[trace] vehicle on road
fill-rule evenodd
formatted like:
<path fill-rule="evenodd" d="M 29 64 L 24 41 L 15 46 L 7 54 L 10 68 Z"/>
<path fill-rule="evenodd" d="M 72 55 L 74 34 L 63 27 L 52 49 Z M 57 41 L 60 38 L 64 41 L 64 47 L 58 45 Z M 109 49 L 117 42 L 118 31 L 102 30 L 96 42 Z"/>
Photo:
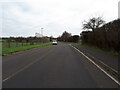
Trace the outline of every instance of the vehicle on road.
<path fill-rule="evenodd" d="M 52 43 L 52 45 L 57 45 L 57 41 L 55 40 L 53 40 Z"/>

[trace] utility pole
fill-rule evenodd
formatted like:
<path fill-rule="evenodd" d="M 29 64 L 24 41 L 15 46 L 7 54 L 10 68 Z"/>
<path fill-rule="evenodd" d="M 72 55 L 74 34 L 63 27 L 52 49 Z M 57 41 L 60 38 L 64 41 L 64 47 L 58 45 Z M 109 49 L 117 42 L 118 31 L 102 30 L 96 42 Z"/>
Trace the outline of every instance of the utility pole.
<path fill-rule="evenodd" d="M 41 38 L 42 42 L 43 44 L 43 29 L 45 28 L 41 28 L 41 33 L 42 37 L 41 35 L 42 39 Z"/>
<path fill-rule="evenodd" d="M 41 34 L 43 38 L 43 29 L 45 28 L 41 28 Z"/>

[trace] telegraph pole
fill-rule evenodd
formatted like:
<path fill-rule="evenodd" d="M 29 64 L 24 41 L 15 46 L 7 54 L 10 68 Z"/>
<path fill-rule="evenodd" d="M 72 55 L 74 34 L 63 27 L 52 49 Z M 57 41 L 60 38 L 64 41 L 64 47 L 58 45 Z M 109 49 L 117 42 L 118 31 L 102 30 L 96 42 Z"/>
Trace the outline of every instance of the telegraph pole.
<path fill-rule="evenodd" d="M 41 33 L 42 37 L 41 35 L 42 39 L 41 38 L 42 42 L 43 44 L 43 29 L 45 28 L 41 28 Z"/>
<path fill-rule="evenodd" d="M 41 28 L 41 34 L 43 38 L 43 29 L 45 28 Z"/>

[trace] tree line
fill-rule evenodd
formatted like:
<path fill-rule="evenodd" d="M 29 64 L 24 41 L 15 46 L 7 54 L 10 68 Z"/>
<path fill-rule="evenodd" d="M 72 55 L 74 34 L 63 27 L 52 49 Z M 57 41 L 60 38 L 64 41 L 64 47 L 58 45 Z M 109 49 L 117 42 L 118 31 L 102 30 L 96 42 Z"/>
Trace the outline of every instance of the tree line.
<path fill-rule="evenodd" d="M 79 35 L 73 35 L 72 37 L 71 33 L 69 33 L 66 31 L 64 31 L 62 35 L 57 38 L 58 41 L 71 42 L 75 42 L 75 43 L 79 41 Z"/>
<path fill-rule="evenodd" d="M 22 46 L 29 45 L 27 44 L 32 45 L 41 43 L 45 43 L 50 41 L 49 37 L 11 37 L 7 38 L 3 37 L 2 39 L 2 43 L 7 43 L 9 48 L 11 45 L 11 43 L 16 43 L 16 47 L 19 46 L 19 43 L 23 44 L 22 45 Z"/>
<path fill-rule="evenodd" d="M 108 23 L 105 23 L 105 22 L 102 17 L 96 17 L 91 18 L 87 21 L 85 21 L 81 24 L 83 25 L 82 28 L 84 31 L 83 30 L 81 34 L 80 32 L 80 36 L 78 35 L 73 35 L 72 37 L 71 33 L 69 33 L 66 31 L 64 31 L 62 35 L 57 38 L 59 40 L 57 41 L 72 42 L 77 42 L 81 41 L 82 44 L 92 45 L 93 46 L 107 50 L 111 50 L 117 52 L 119 52 L 120 54 L 120 19 L 115 20 Z"/>

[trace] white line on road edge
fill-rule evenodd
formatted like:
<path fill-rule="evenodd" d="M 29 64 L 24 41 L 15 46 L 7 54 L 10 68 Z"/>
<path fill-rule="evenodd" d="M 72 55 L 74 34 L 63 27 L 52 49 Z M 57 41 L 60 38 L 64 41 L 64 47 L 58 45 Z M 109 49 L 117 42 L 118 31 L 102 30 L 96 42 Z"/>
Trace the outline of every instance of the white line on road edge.
<path fill-rule="evenodd" d="M 117 73 L 119 72 L 117 71 L 106 64 L 102 62 L 102 61 L 97 59 L 97 60 L 105 66 L 109 67 L 110 69 Z M 91 55 L 88 53 L 86 53 L 87 55 L 95 59 L 96 59 L 96 58 Z"/>
<path fill-rule="evenodd" d="M 98 65 L 87 56 L 82 52 L 76 48 L 74 47 L 70 44 L 68 44 L 80 53 L 85 57 L 97 67 L 108 76 L 119 85 L 120 85 L 120 82 L 116 80 L 116 79 L 109 74 Z"/>

